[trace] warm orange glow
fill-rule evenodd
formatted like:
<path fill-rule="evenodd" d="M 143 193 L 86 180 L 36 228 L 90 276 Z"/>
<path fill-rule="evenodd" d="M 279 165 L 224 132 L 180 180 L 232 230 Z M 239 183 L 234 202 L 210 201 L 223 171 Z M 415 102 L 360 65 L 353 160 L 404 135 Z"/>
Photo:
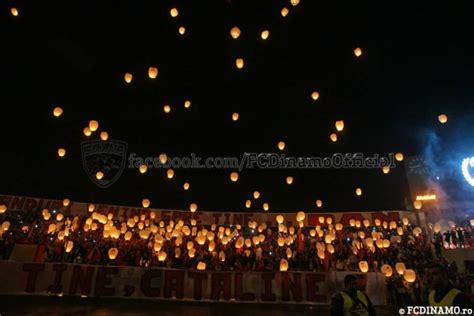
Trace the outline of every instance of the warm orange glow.
<path fill-rule="evenodd" d="M 425 201 L 436 200 L 437 198 L 438 197 L 434 194 L 430 195 L 422 195 L 416 196 L 416 200 L 419 201 Z"/>
<path fill-rule="evenodd" d="M 362 54 L 362 49 L 360 48 L 356 48 L 355 50 L 354 48 L 354 53 L 356 57 L 360 57 Z"/>

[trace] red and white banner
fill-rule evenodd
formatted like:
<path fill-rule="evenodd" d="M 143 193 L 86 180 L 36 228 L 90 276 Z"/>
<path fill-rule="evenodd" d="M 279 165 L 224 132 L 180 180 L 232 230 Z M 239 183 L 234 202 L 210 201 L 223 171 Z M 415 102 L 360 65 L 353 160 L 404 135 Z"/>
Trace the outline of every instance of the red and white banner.
<path fill-rule="evenodd" d="M 212 302 L 211 301 L 253 303 L 329 304 L 332 296 L 342 289 L 343 279 L 348 272 L 315 273 L 309 272 L 215 272 L 154 268 L 106 266 L 81 265 L 57 263 L 24 263 L 9 261 L 0 261 L 0 295 L 64 295 L 96 297 L 133 298 L 198 301 Z M 374 305 L 386 305 L 386 289 L 385 278 L 382 273 L 358 273 L 360 288 L 366 292 Z"/>
<path fill-rule="evenodd" d="M 256 221 L 258 224 L 266 222 L 268 227 L 276 225 L 275 217 L 281 213 L 273 212 L 210 212 L 198 211 L 192 214 L 190 211 L 161 209 L 149 209 L 137 207 L 131 207 L 110 205 L 96 204 L 95 211 L 105 215 L 112 213 L 116 218 L 122 216 L 126 218 L 132 216 L 155 212 L 157 220 L 162 220 L 168 222 L 172 220 L 176 221 L 181 219 L 186 222 L 192 219 L 196 219 L 198 225 L 224 225 L 235 224 L 247 225 L 249 221 Z M 66 215 L 80 215 L 87 214 L 88 210 L 88 203 L 71 202 L 67 207 L 63 206 L 63 201 L 37 198 L 4 195 L 0 195 L 0 205 L 4 204 L 7 205 L 9 211 L 41 212 L 42 209 L 56 210 L 61 212 Z M 332 218 L 333 223 L 337 223 L 348 224 L 351 219 L 363 221 L 364 219 L 368 219 L 372 221 L 379 219 L 383 222 L 398 221 L 405 217 L 409 219 L 411 223 L 417 224 L 416 214 L 412 212 L 396 210 L 392 211 L 362 212 L 337 212 L 332 213 L 326 212 L 316 213 L 306 212 L 305 226 L 313 226 L 319 224 L 319 217 Z M 296 213 L 284 213 L 285 219 L 285 223 L 290 226 L 296 225 Z"/>

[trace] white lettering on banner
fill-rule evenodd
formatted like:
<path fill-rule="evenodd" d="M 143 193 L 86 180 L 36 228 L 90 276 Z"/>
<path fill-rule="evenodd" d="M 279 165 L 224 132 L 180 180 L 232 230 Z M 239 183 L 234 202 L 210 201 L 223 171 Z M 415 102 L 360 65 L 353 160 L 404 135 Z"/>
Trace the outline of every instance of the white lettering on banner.
<path fill-rule="evenodd" d="M 226 301 L 272 303 L 295 303 L 324 305 L 329 304 L 331 296 L 341 290 L 344 277 L 351 272 L 337 272 L 323 273 L 301 272 L 211 272 L 206 271 L 151 268 L 83 265 L 56 263 L 23 263 L 8 261 L 0 261 L 0 295 L 10 294 L 17 295 L 77 295 L 97 297 L 168 299 L 204 301 Z M 386 295 L 385 278 L 382 273 L 355 273 L 358 277 L 361 288 L 367 293 L 374 305 L 386 305 Z"/>
<path fill-rule="evenodd" d="M 192 213 L 189 211 L 157 209 L 148 209 L 137 207 L 131 207 L 97 204 L 94 211 L 105 215 L 112 213 L 116 217 L 122 216 L 126 218 L 151 212 L 156 212 L 156 220 L 162 220 L 166 222 L 172 220 L 176 221 L 180 219 L 187 222 L 194 218 L 198 225 L 235 225 L 239 224 L 243 226 L 247 225 L 249 221 L 255 221 L 260 224 L 265 222 L 269 227 L 277 225 L 275 218 L 279 213 L 256 213 L 248 212 L 244 213 L 232 212 L 205 212 L 199 211 Z M 62 212 L 66 215 L 73 215 L 75 216 L 87 214 L 88 210 L 88 203 L 70 202 L 67 207 L 63 206 L 63 202 L 58 200 L 54 200 L 4 195 L 0 195 L 0 205 L 5 204 L 9 211 L 41 212 L 42 209 L 57 210 Z M 392 221 L 398 221 L 405 217 L 407 217 L 411 223 L 416 223 L 416 214 L 413 212 L 393 210 L 395 211 L 359 212 L 341 212 L 307 213 L 304 221 L 306 226 L 314 226 L 318 224 L 320 217 L 328 218 L 332 218 L 333 223 L 337 223 L 348 224 L 351 219 L 363 221 L 365 219 L 374 220 L 379 219 L 388 223 Z M 296 225 L 296 213 L 282 213 L 285 217 L 285 223 L 292 226 Z"/>

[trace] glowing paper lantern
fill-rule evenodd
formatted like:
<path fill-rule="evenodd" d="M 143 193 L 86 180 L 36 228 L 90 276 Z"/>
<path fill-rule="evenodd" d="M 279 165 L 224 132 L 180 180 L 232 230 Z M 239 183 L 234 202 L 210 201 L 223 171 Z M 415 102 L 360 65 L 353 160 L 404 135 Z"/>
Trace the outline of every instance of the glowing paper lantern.
<path fill-rule="evenodd" d="M 112 260 L 116 259 L 117 256 L 119 251 L 118 250 L 117 248 L 110 248 L 108 251 L 108 256 L 110 260 Z"/>
<path fill-rule="evenodd" d="M 60 107 L 55 107 L 53 111 L 53 115 L 56 117 L 60 117 L 63 113 L 63 109 Z"/>
<path fill-rule="evenodd" d="M 236 112 L 232 114 L 232 119 L 233 121 L 237 121 L 239 118 L 239 113 Z"/>
<path fill-rule="evenodd" d="M 164 105 L 163 107 L 163 111 L 166 113 L 170 113 L 171 109 L 170 105 Z"/>
<path fill-rule="evenodd" d="M 302 211 L 301 211 L 297 213 L 296 218 L 296 219 L 298 222 L 303 221 L 304 221 L 305 217 L 305 213 Z"/>
<path fill-rule="evenodd" d="M 277 215 L 276 217 L 276 221 L 278 224 L 282 224 L 284 221 L 284 217 L 281 215 Z"/>
<path fill-rule="evenodd" d="M 286 178 L 286 181 L 288 185 L 291 185 L 292 184 L 294 179 L 292 179 L 294 178 L 290 176 Z"/>
<path fill-rule="evenodd" d="M 406 269 L 408 270 L 405 270 L 403 275 L 405 280 L 410 283 L 411 283 L 415 282 L 416 278 L 416 274 L 414 270 L 410 269 Z"/>
<path fill-rule="evenodd" d="M 69 207 L 70 201 L 70 200 L 66 198 L 66 199 L 63 200 L 63 206 L 67 207 L 68 205 Z"/>
<path fill-rule="evenodd" d="M 100 133 L 100 137 L 102 141 L 107 141 L 109 137 L 109 134 L 106 132 L 104 131 Z"/>
<path fill-rule="evenodd" d="M 60 213 L 58 213 L 56 217 L 56 220 L 59 222 L 63 220 L 64 219 L 64 215 Z"/>
<path fill-rule="evenodd" d="M 235 60 L 236 66 L 238 69 L 242 69 L 244 66 L 244 59 L 242 58 L 238 58 Z"/>
<path fill-rule="evenodd" d="M 360 57 L 362 55 L 362 51 L 361 48 L 355 48 L 354 50 L 354 54 L 356 57 Z"/>
<path fill-rule="evenodd" d="M 97 131 L 97 130 L 99 127 L 99 122 L 95 120 L 91 120 L 89 123 L 89 129 L 93 132 Z"/>
<path fill-rule="evenodd" d="M 172 169 L 168 169 L 167 172 L 167 176 L 170 180 L 171 179 L 174 177 L 174 170 Z"/>
<path fill-rule="evenodd" d="M 263 203 L 263 207 L 264 211 L 268 211 L 269 209 L 269 204 L 267 203 Z"/>
<path fill-rule="evenodd" d="M 374 222 L 376 226 L 380 226 L 381 224 L 381 220 L 379 219 L 375 219 Z"/>
<path fill-rule="evenodd" d="M 281 151 L 285 149 L 285 142 L 281 141 L 278 143 L 278 147 L 280 151 L 281 149 Z"/>
<path fill-rule="evenodd" d="M 159 251 L 161 252 L 158 252 L 158 259 L 160 262 L 164 262 L 165 261 L 167 257 L 167 253 L 163 251 Z"/>
<path fill-rule="evenodd" d="M 8 221 L 4 221 L 1 226 L 1 230 L 4 231 L 8 231 L 8 230 L 10 227 L 10 222 Z M 53 224 L 50 225 L 54 225 L 54 229 L 57 227 Z M 53 231 L 54 233 L 54 230 Z"/>
<path fill-rule="evenodd" d="M 124 75 L 124 79 L 126 83 L 131 83 L 132 79 L 133 79 L 133 75 L 131 73 L 127 73 Z"/>
<path fill-rule="evenodd" d="M 399 275 L 403 275 L 406 269 L 405 264 L 402 262 L 398 262 L 397 264 L 396 262 L 395 269 Z"/>
<path fill-rule="evenodd" d="M 265 40 L 269 37 L 269 32 L 268 30 L 264 30 L 263 32 L 262 30 L 261 37 L 264 41 Z"/>
<path fill-rule="evenodd" d="M 197 204 L 196 203 L 192 203 L 190 206 L 190 211 L 192 212 L 196 212 L 197 208 Z"/>
<path fill-rule="evenodd" d="M 163 154 L 160 154 L 159 159 L 161 164 L 166 164 L 167 160 L 167 155 L 165 153 L 161 153 Z"/>
<path fill-rule="evenodd" d="M 382 170 L 384 174 L 388 174 L 390 171 L 390 167 L 388 166 L 383 166 Z"/>
<path fill-rule="evenodd" d="M 66 153 L 66 150 L 63 148 L 59 148 L 58 151 L 58 156 L 60 157 L 64 157 Z"/>
<path fill-rule="evenodd" d="M 1 204 L 3 205 L 0 205 L 0 214 L 4 214 L 7 210 L 7 206 L 5 204 Z M 44 216 L 44 213 L 43 214 Z"/>
<path fill-rule="evenodd" d="M 189 190 L 190 186 L 189 182 L 188 184 L 186 181 L 183 185 L 184 190 Z"/>
<path fill-rule="evenodd" d="M 18 17 L 19 12 L 17 8 L 14 7 L 10 9 L 11 14 L 16 17 L 17 15 Z"/>
<path fill-rule="evenodd" d="M 90 131 L 89 127 L 85 127 L 83 130 L 83 134 L 87 137 L 91 136 L 92 134 L 91 129 Z"/>
<path fill-rule="evenodd" d="M 225 251 L 220 251 L 219 254 L 219 259 L 222 263 L 223 262 L 226 260 L 226 256 L 224 252 Z"/>
<path fill-rule="evenodd" d="M 359 269 L 364 273 L 368 272 L 369 268 L 369 266 L 367 262 L 368 261 L 360 261 L 359 264 Z"/>
<path fill-rule="evenodd" d="M 470 219 L 470 225 L 474 227 L 474 219 Z"/>
<path fill-rule="evenodd" d="M 230 174 L 230 178 L 232 182 L 234 182 L 238 181 L 239 175 L 237 172 L 233 172 Z"/>
<path fill-rule="evenodd" d="M 322 204 L 322 200 L 316 200 L 316 205 L 318 208 L 322 207 L 323 203 Z"/>
<path fill-rule="evenodd" d="M 370 221 L 368 219 L 364 219 L 363 222 L 363 224 L 365 227 L 369 227 L 370 225 Z"/>
<path fill-rule="evenodd" d="M 148 169 L 147 165 L 143 164 L 142 163 L 139 167 L 139 171 L 142 175 L 143 174 L 147 172 L 147 167 Z"/>
<path fill-rule="evenodd" d="M 128 231 L 127 231 L 124 236 L 125 241 L 130 241 L 133 235 L 132 232 Z"/>
<path fill-rule="evenodd" d="M 357 196 L 361 196 L 362 195 L 362 191 L 361 188 L 357 188 L 356 191 L 355 190 Z"/>
<path fill-rule="evenodd" d="M 415 208 L 416 209 L 421 209 L 422 207 L 422 202 L 418 200 L 416 200 L 416 202 L 415 200 L 413 204 Z"/>
<path fill-rule="evenodd" d="M 335 126 L 337 130 L 338 131 L 342 131 L 344 128 L 344 121 L 342 120 L 338 121 L 335 122 Z"/>
<path fill-rule="evenodd" d="M 67 241 L 65 245 L 65 251 L 66 253 L 70 253 L 72 250 L 74 245 L 73 241 Z"/>
<path fill-rule="evenodd" d="M 401 152 L 395 154 L 395 158 L 396 160 L 401 162 L 402 160 L 403 162 L 404 157 L 403 153 L 399 153 Z"/>
<path fill-rule="evenodd" d="M 234 39 L 238 39 L 241 33 L 240 29 L 236 26 L 232 28 L 230 32 L 232 38 Z"/>
<path fill-rule="evenodd" d="M 179 13 L 177 8 L 172 8 L 171 10 L 170 8 L 170 13 L 171 17 L 175 18 L 176 17 L 177 17 Z"/>
<path fill-rule="evenodd" d="M 184 102 L 184 107 L 186 108 L 190 108 L 191 106 L 191 101 L 187 100 Z"/>
<path fill-rule="evenodd" d="M 385 277 L 391 277 L 393 275 L 393 271 L 391 266 L 387 264 L 383 264 L 381 268 L 381 272 L 384 273 Z"/>
<path fill-rule="evenodd" d="M 251 200 L 246 200 L 245 205 L 246 208 L 250 208 L 251 206 Z"/>
<path fill-rule="evenodd" d="M 343 225 L 340 223 L 338 223 L 335 225 L 336 231 L 341 231 L 343 229 Z"/>
<path fill-rule="evenodd" d="M 448 118 L 447 115 L 443 114 L 439 115 L 438 118 L 439 122 L 443 124 L 447 122 Z"/>
<path fill-rule="evenodd" d="M 402 227 L 398 227 L 397 230 L 397 234 L 401 236 L 402 236 L 404 232 L 403 233 L 403 228 Z"/>
<path fill-rule="evenodd" d="M 93 204 L 89 204 L 88 207 L 88 211 L 92 213 L 95 209 L 95 205 Z"/>
<path fill-rule="evenodd" d="M 260 197 L 260 193 L 258 191 L 254 191 L 253 194 L 254 199 L 258 199 Z"/>
<path fill-rule="evenodd" d="M 201 261 L 200 261 L 197 266 L 197 270 L 206 270 L 206 263 Z"/>
<path fill-rule="evenodd" d="M 145 199 L 142 200 L 142 205 L 144 208 L 148 208 L 150 205 L 150 200 L 145 198 Z"/>
<path fill-rule="evenodd" d="M 103 172 L 99 171 L 96 173 L 96 178 L 97 180 L 101 180 L 104 176 Z"/>
<path fill-rule="evenodd" d="M 338 136 L 337 138 L 337 134 L 333 133 L 330 135 L 331 142 L 332 141 L 333 142 L 337 142 Z"/>
<path fill-rule="evenodd" d="M 179 27 L 178 31 L 180 35 L 184 35 L 186 31 L 186 28 L 184 26 L 180 26 L 182 27 Z"/>
<path fill-rule="evenodd" d="M 158 73 L 158 68 L 154 67 L 149 67 L 148 70 L 148 75 L 150 79 L 155 79 L 157 77 Z"/>
<path fill-rule="evenodd" d="M 282 258 L 280 261 L 280 271 L 282 271 L 283 272 L 288 270 L 289 266 L 288 261 L 286 259 Z"/>
<path fill-rule="evenodd" d="M 318 100 L 320 95 L 319 96 L 319 92 L 314 91 L 313 93 L 312 91 L 311 97 L 314 101 Z"/>

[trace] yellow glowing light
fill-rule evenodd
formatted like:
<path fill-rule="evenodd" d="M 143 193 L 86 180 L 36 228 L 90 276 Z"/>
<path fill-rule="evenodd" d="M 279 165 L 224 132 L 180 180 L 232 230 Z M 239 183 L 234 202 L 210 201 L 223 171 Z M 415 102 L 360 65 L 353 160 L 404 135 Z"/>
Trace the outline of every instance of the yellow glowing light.
<path fill-rule="evenodd" d="M 89 129 L 93 132 L 97 131 L 97 130 L 99 127 L 99 122 L 95 120 L 91 120 L 89 123 Z"/>
<path fill-rule="evenodd" d="M 59 148 L 58 151 L 58 156 L 60 157 L 64 157 L 66 153 L 66 150 L 63 148 Z"/>
<path fill-rule="evenodd" d="M 265 40 L 268 39 L 269 35 L 269 31 L 268 30 L 264 30 L 263 32 L 262 30 L 261 37 L 264 41 Z"/>
<path fill-rule="evenodd" d="M 187 100 L 186 100 L 184 104 L 185 109 L 186 108 L 190 108 L 191 106 L 191 101 Z"/>
<path fill-rule="evenodd" d="M 167 177 L 170 179 L 172 179 L 174 176 L 174 170 L 172 169 L 168 169 L 167 173 Z"/>
<path fill-rule="evenodd" d="M 447 115 L 443 114 L 439 115 L 438 118 L 439 122 L 443 124 L 447 122 L 448 118 Z"/>
<path fill-rule="evenodd" d="M 285 149 L 285 142 L 281 141 L 278 143 L 278 147 L 280 151 L 281 149 L 281 151 Z"/>
<path fill-rule="evenodd" d="M 175 18 L 176 17 L 177 17 L 179 13 L 177 8 L 172 8 L 171 10 L 170 8 L 170 13 L 171 17 Z"/>
<path fill-rule="evenodd" d="M 55 107 L 53 111 L 53 115 L 56 117 L 60 117 L 63 113 L 63 109 L 60 107 Z"/>
<path fill-rule="evenodd" d="M 184 35 L 186 31 L 186 28 L 182 26 L 180 27 L 179 27 L 178 31 L 180 35 Z"/>
<path fill-rule="evenodd" d="M 319 92 L 314 91 L 313 93 L 312 91 L 311 97 L 314 101 L 318 100 L 320 95 Z"/>
<path fill-rule="evenodd" d="M 238 39 L 241 33 L 240 29 L 236 26 L 232 28 L 230 32 L 232 38 L 234 39 Z"/>
<path fill-rule="evenodd" d="M 163 110 L 165 113 L 170 113 L 171 112 L 171 108 L 170 105 L 164 105 Z"/>
<path fill-rule="evenodd" d="M 330 138 L 332 142 L 337 142 L 338 139 L 337 134 L 333 133 L 330 135 Z"/>
<path fill-rule="evenodd" d="M 233 121 L 237 121 L 239 118 L 239 113 L 236 112 L 232 114 L 232 119 Z"/>
<path fill-rule="evenodd" d="M 109 137 L 108 133 L 104 131 L 100 133 L 100 137 L 102 141 L 107 141 Z"/>
<path fill-rule="evenodd" d="M 92 134 L 91 129 L 90 131 L 89 127 L 85 127 L 83 130 L 84 135 L 87 137 L 91 136 Z"/>
<path fill-rule="evenodd" d="M 99 171 L 96 173 L 96 178 L 97 180 L 101 180 L 104 176 L 103 172 Z"/>
<path fill-rule="evenodd" d="M 360 57 L 362 54 L 362 49 L 360 48 L 355 48 L 354 50 L 354 54 L 356 57 Z"/>
<path fill-rule="evenodd" d="M 260 193 L 258 191 L 254 191 L 253 194 L 254 199 L 259 199 L 260 195 Z"/>
<path fill-rule="evenodd" d="M 292 178 L 294 177 L 288 176 L 286 179 L 287 184 L 290 185 L 292 184 L 294 179 Z"/>
<path fill-rule="evenodd" d="M 416 200 L 419 201 L 425 201 L 436 200 L 437 198 L 438 197 L 434 194 L 430 195 L 420 195 L 416 196 Z"/>
<path fill-rule="evenodd" d="M 148 75 L 150 79 L 154 79 L 158 76 L 158 72 L 159 72 L 157 67 L 149 67 L 148 71 Z"/>
<path fill-rule="evenodd" d="M 361 188 L 357 188 L 356 191 L 355 190 L 357 196 L 361 196 L 362 194 L 362 189 Z"/>
<path fill-rule="evenodd" d="M 124 79 L 126 83 L 131 83 L 132 79 L 133 79 L 133 75 L 131 73 L 127 73 L 124 75 Z"/>
<path fill-rule="evenodd" d="M 236 66 L 238 69 L 242 69 L 244 66 L 244 59 L 242 58 L 238 58 L 235 60 Z"/>
<path fill-rule="evenodd" d="M 183 185 L 184 190 L 189 190 L 190 186 L 189 182 L 188 184 L 186 181 Z"/>
<path fill-rule="evenodd" d="M 288 8 L 284 7 L 283 7 L 280 12 L 282 17 L 286 17 L 287 16 L 289 12 Z"/>

